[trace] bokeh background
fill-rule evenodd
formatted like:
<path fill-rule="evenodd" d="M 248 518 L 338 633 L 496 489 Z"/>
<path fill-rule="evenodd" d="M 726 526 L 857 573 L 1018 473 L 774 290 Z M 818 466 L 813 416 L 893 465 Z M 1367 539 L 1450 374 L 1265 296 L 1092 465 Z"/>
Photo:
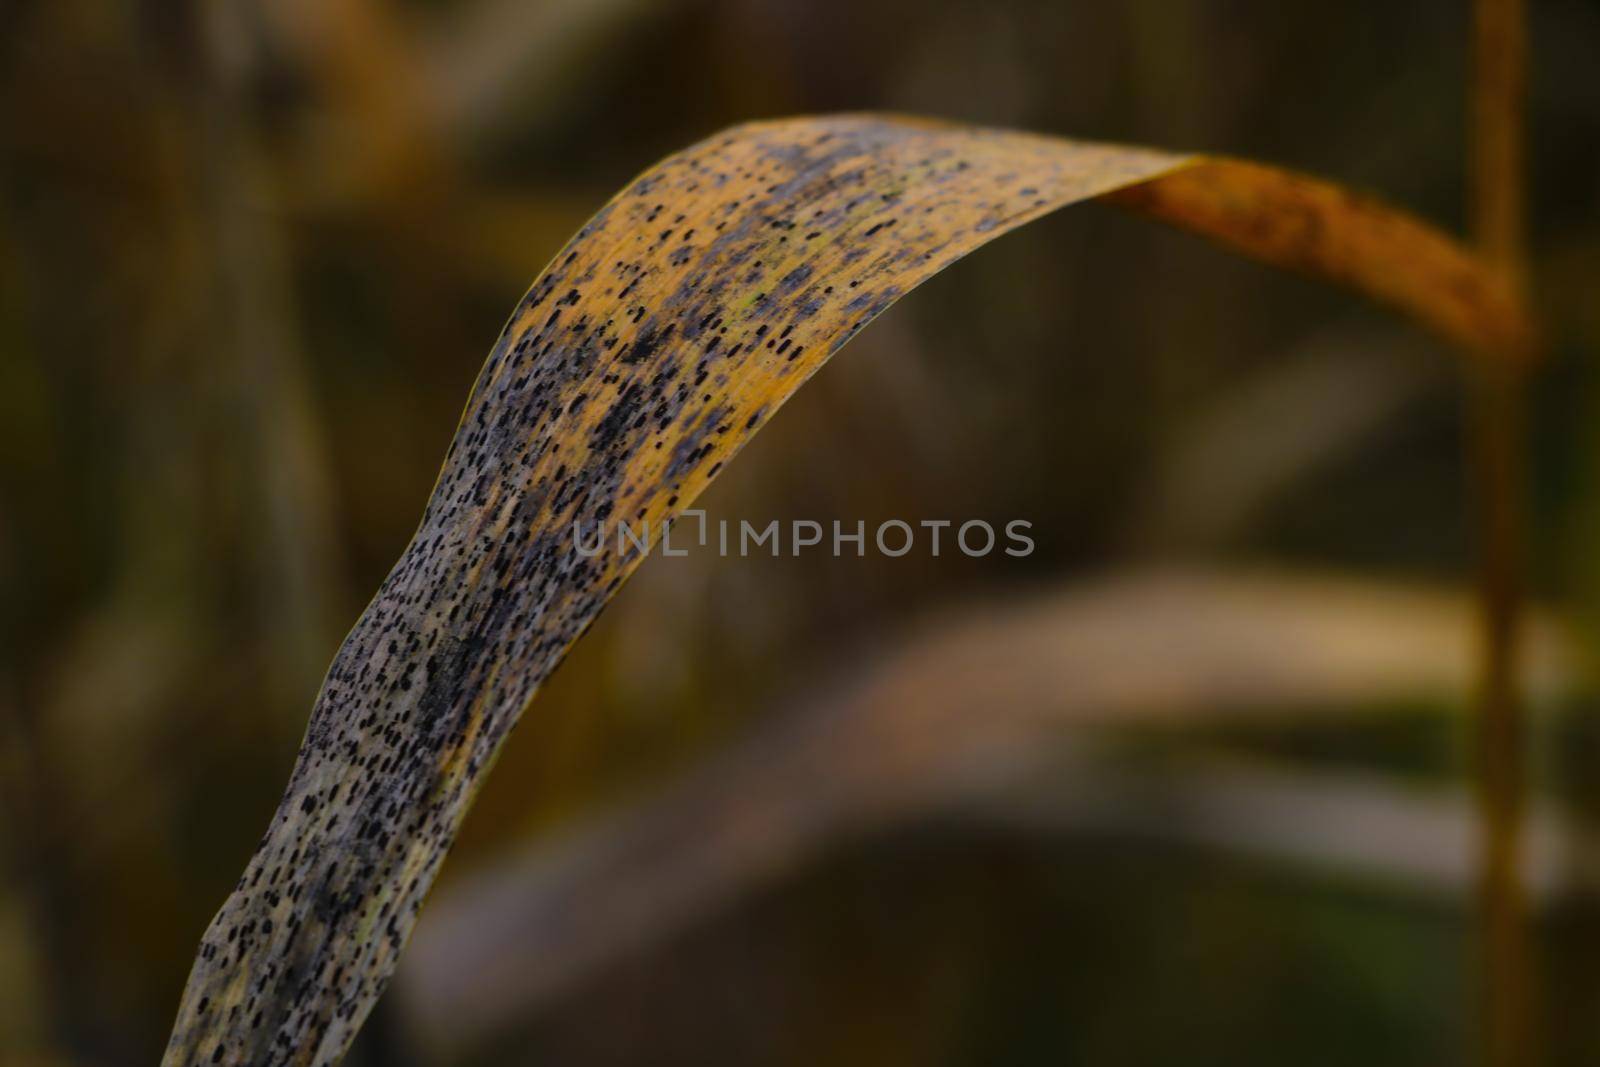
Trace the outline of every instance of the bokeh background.
<path fill-rule="evenodd" d="M 1477 1035 L 1470 772 L 1472 502 L 1458 357 L 1388 315 L 1093 204 L 1041 221 L 939 276 L 864 334 L 778 417 L 702 501 L 712 519 L 1029 519 L 1035 555 L 652 559 L 569 658 L 509 743 L 422 918 L 413 952 L 350 1057 L 360 1064 L 1414 1064 L 1470 1061 Z M 1252 155 L 1374 190 L 1456 231 L 1464 218 L 1470 13 L 1465 2 L 906 0 L 4 0 L 0 14 L 0 1064 L 87 1065 L 155 1062 L 197 942 L 273 811 L 327 660 L 412 533 L 470 384 L 506 313 L 547 259 L 611 193 L 653 160 L 735 121 L 793 113 L 885 108 L 1084 137 Z M 1600 1058 L 1599 718 L 1586 665 L 1600 576 L 1596 353 L 1600 351 L 1600 7 L 1585 0 L 1534 3 L 1529 121 L 1533 277 L 1550 357 L 1533 391 L 1528 495 L 1534 780 L 1535 1063 L 1588 1064 Z"/>

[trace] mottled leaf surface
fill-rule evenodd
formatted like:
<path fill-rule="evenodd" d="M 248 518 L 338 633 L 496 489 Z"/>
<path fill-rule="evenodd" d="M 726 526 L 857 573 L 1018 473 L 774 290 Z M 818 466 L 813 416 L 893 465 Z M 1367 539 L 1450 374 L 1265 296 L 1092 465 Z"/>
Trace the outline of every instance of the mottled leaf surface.
<path fill-rule="evenodd" d="M 540 276 L 504 328 L 477 381 L 416 535 L 334 658 L 281 804 L 232 894 L 205 933 L 167 1052 L 167 1064 L 323 1064 L 337 1062 L 391 975 L 421 903 L 494 756 L 537 689 L 643 556 L 608 536 L 593 558 L 574 550 L 573 524 L 660 523 L 686 506 L 801 383 L 870 320 L 926 278 L 994 237 L 1061 206 L 1123 189 L 1130 206 L 1229 243 L 1254 256 L 1352 285 L 1472 348 L 1498 354 L 1520 351 L 1527 331 L 1499 282 L 1446 238 L 1385 208 L 1315 181 L 1245 164 L 885 116 L 839 116 L 746 125 L 716 136 L 652 167 L 598 212 Z"/>

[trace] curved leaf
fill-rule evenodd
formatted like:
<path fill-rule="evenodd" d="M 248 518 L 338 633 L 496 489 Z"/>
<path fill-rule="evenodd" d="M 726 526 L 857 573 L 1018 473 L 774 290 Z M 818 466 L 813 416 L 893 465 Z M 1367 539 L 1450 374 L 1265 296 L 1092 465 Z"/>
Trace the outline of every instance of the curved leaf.
<path fill-rule="evenodd" d="M 1316 273 L 1398 306 L 1444 335 L 1487 353 L 1519 354 L 1528 332 L 1502 283 L 1446 238 L 1383 207 L 1315 181 L 1253 165 L 867 114 L 742 125 L 651 167 L 602 209 L 542 273 L 502 331 L 477 382 L 416 535 L 334 658 L 281 804 L 235 889 L 205 933 L 166 1054 L 167 1064 L 333 1063 L 341 1056 L 391 974 L 422 901 L 488 766 L 535 691 L 643 556 L 608 537 L 593 558 L 574 550 L 573 523 L 660 522 L 689 504 L 747 439 L 837 349 L 905 292 L 988 240 L 1058 207 L 1120 190 L 1123 202 L 1275 263 Z"/>

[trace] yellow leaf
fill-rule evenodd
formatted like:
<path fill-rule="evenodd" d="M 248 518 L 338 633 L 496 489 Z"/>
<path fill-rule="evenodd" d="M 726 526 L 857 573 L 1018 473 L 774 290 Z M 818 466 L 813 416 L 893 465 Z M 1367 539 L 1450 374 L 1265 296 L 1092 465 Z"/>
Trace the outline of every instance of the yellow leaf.
<path fill-rule="evenodd" d="M 598 213 L 541 274 L 500 335 L 476 384 L 417 534 L 335 657 L 281 805 L 236 888 L 205 933 L 164 1062 L 329 1064 L 341 1056 L 389 978 L 422 901 L 487 768 L 539 686 L 643 556 L 606 538 L 593 558 L 576 551 L 573 526 L 625 522 L 654 531 L 693 500 L 740 447 L 828 357 L 899 297 L 974 248 L 1048 211 L 1103 194 L 1276 264 L 1318 274 L 1396 306 L 1445 336 L 1493 358 L 1522 358 L 1530 333 L 1505 283 L 1445 237 L 1389 209 L 1322 183 L 1255 165 L 895 117 L 856 114 L 739 126 L 669 158 L 641 175 Z"/>

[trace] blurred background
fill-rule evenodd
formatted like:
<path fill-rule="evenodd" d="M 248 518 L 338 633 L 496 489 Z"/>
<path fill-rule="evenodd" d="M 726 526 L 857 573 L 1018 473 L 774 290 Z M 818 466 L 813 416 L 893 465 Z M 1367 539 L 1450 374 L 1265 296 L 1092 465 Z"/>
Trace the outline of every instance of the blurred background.
<path fill-rule="evenodd" d="M 787 408 L 701 501 L 712 519 L 1026 518 L 1039 548 L 1031 557 L 655 558 L 645 565 L 523 718 L 445 867 L 401 970 L 349 1059 L 358 1064 L 1417 1064 L 1471 1060 L 1477 1033 L 1471 737 L 1473 539 L 1459 358 L 1386 314 L 1093 204 L 1039 222 L 939 276 L 872 327 Z M 613 191 L 660 156 L 743 119 L 828 110 L 892 109 L 1075 136 L 1249 155 L 1369 188 L 1458 232 L 1465 214 L 1467 3 L 906 0 L 3 0 L 0 4 L 0 1064 L 154 1063 L 199 939 L 274 810 L 327 661 L 413 531 L 471 383 L 508 310 L 550 256 Z M 1600 712 L 1588 663 L 1599 593 L 1600 85 L 1600 8 L 1588 0 L 1534 3 L 1530 131 L 1534 285 L 1550 348 L 1530 417 L 1528 695 L 1534 726 L 1528 874 L 1539 1063 L 1600 1063 Z"/>

